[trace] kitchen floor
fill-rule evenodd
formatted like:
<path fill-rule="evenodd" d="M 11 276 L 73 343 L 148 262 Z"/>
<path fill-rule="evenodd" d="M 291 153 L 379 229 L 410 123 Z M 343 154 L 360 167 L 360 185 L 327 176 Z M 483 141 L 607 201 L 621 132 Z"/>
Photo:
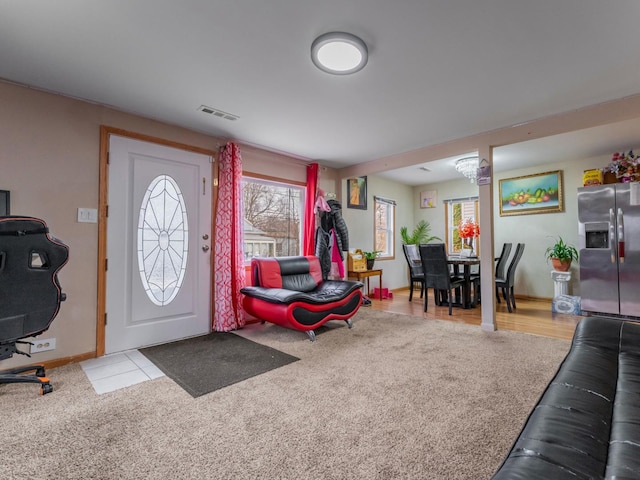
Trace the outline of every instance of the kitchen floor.
<path fill-rule="evenodd" d="M 128 351 L 109 355 L 84 361 L 80 363 L 81 366 L 88 378 L 91 382 L 97 394 L 102 394 L 114 391 L 129 386 L 149 380 L 164 376 L 166 375 L 146 357 L 136 349 Z"/>

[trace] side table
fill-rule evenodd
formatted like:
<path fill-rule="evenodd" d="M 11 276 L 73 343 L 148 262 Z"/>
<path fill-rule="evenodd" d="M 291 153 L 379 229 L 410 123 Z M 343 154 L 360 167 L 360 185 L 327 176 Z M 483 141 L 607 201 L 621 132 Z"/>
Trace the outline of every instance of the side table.
<path fill-rule="evenodd" d="M 382 269 L 371 269 L 373 270 L 357 271 L 348 271 L 348 278 L 356 278 L 359 282 L 366 278 L 367 290 L 367 296 L 370 296 L 370 286 L 369 281 L 370 277 L 379 276 L 379 299 L 382 300 Z"/>

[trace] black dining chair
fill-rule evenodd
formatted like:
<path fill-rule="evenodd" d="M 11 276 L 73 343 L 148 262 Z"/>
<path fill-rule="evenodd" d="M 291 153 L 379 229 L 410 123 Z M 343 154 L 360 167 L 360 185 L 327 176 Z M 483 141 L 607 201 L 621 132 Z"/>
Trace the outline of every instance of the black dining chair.
<path fill-rule="evenodd" d="M 434 244 L 420 244 L 419 250 L 425 277 L 425 290 L 427 293 L 429 288 L 433 288 L 434 292 L 435 304 L 440 304 L 439 296 L 441 292 L 447 292 L 449 311 L 449 315 L 452 315 L 453 297 L 452 291 L 456 289 L 462 289 L 465 281 L 464 278 L 457 276 L 452 276 L 447 261 L 447 256 L 444 243 L 436 243 Z M 427 312 L 428 298 L 428 293 L 424 294 L 424 311 Z"/>
<path fill-rule="evenodd" d="M 496 276 L 495 284 L 497 289 L 501 289 L 504 298 L 507 304 L 508 310 L 511 313 L 516 307 L 514 291 L 515 275 L 517 266 L 522 256 L 525 247 L 525 243 L 518 243 L 516 246 L 515 252 L 510 262 L 505 275 L 499 278 Z"/>
<path fill-rule="evenodd" d="M 512 243 L 508 242 L 503 244 L 500 256 L 495 259 L 497 261 L 495 269 L 495 278 L 505 278 L 505 269 L 507 265 L 509 257 L 512 247 Z M 480 283 L 480 269 L 478 266 L 478 272 L 471 272 L 471 281 L 474 293 L 473 300 L 474 307 L 478 303 L 480 303 L 481 296 Z M 499 292 L 498 288 L 496 286 L 496 296 L 498 303 L 500 303 Z"/>
<path fill-rule="evenodd" d="M 506 268 L 508 264 L 509 257 L 512 247 L 512 243 L 504 243 L 502 249 L 501 253 L 497 260 L 495 272 L 495 278 L 505 278 L 506 274 Z M 499 289 L 496 284 L 495 292 L 496 298 L 498 303 L 501 303 L 499 293 Z"/>
<path fill-rule="evenodd" d="M 423 298 L 424 290 L 424 283 L 425 279 L 423 267 L 417 245 L 413 244 L 403 244 L 403 251 L 409 267 L 410 283 L 410 290 L 409 301 L 412 301 L 413 291 L 416 284 L 420 284 L 420 298 Z"/>

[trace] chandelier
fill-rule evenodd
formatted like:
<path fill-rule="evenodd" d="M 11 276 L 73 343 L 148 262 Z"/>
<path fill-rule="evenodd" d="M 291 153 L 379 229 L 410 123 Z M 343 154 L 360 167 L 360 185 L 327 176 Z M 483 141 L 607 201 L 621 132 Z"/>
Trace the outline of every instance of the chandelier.
<path fill-rule="evenodd" d="M 471 183 L 474 183 L 477 177 L 477 171 L 479 164 L 479 156 L 471 156 L 458 159 L 455 164 L 455 169 L 460 173 L 469 178 Z"/>

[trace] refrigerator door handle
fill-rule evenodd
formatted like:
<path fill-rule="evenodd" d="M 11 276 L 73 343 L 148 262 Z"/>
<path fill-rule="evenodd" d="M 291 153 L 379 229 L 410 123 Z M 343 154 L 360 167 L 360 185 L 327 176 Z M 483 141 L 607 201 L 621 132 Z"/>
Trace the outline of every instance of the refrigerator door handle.
<path fill-rule="evenodd" d="M 617 215 L 618 237 L 618 255 L 620 263 L 624 263 L 625 251 L 624 226 L 624 217 L 622 209 L 618 207 Z"/>
<path fill-rule="evenodd" d="M 609 211 L 610 222 L 609 223 L 609 237 L 610 235 L 609 241 L 611 257 L 611 263 L 616 263 L 616 250 L 617 246 L 615 238 L 615 219 L 614 212 L 612 208 L 610 208 Z"/>

